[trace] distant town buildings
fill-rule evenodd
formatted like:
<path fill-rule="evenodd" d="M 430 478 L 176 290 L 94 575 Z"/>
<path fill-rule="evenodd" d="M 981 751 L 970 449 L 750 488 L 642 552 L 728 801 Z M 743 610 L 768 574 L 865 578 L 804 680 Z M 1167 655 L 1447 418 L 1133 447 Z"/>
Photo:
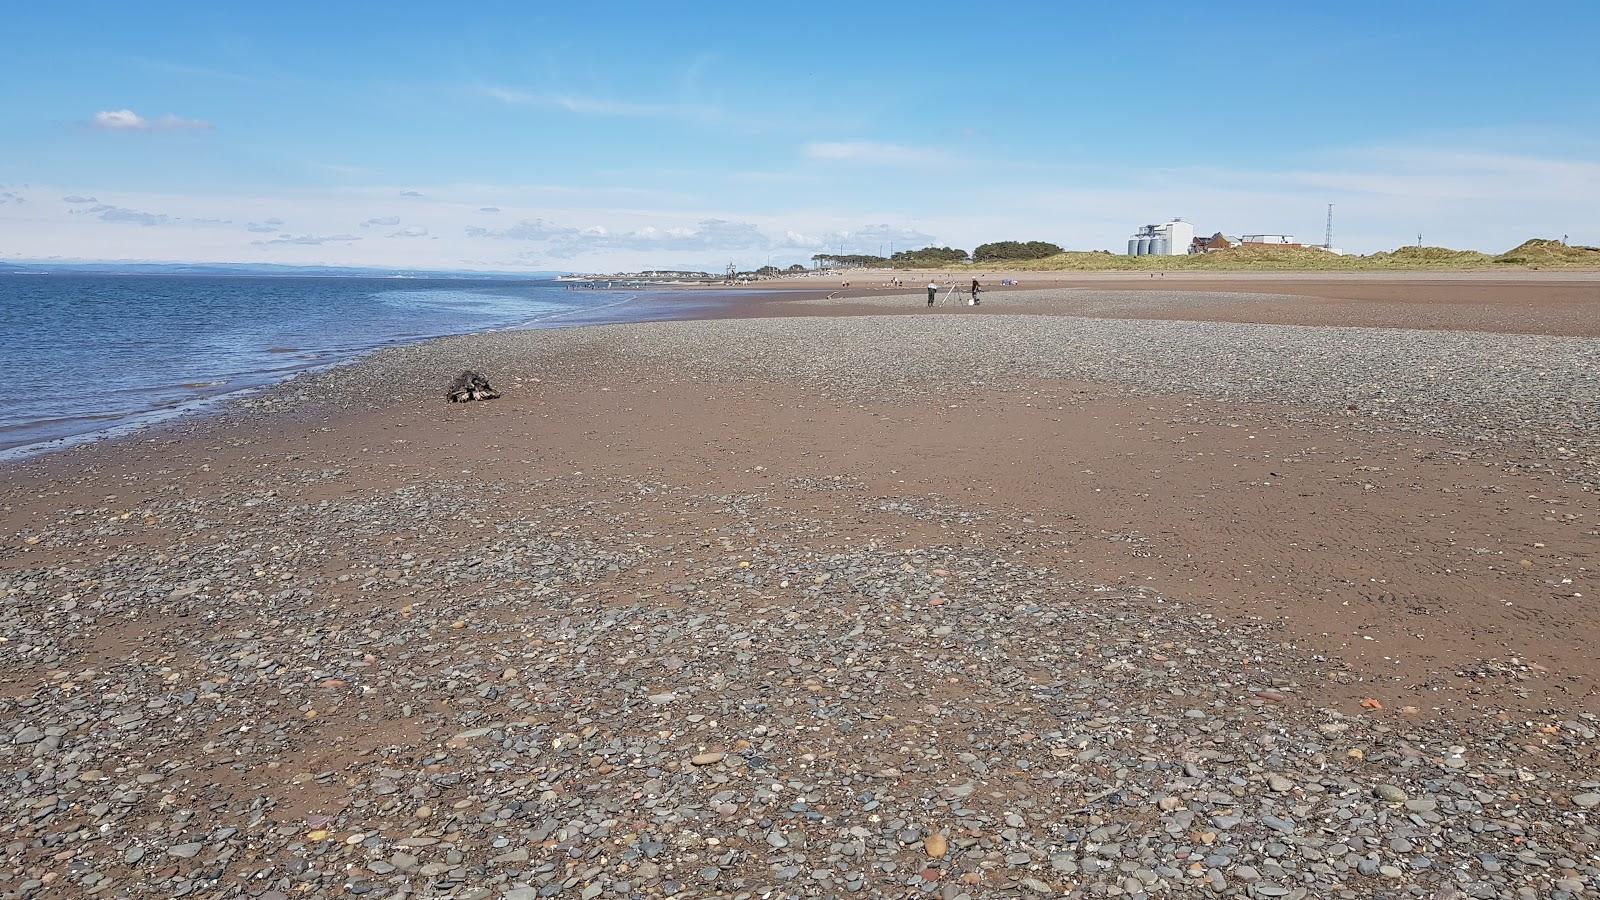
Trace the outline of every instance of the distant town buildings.
<path fill-rule="evenodd" d="M 1128 240 L 1127 253 L 1131 256 L 1173 256 L 1208 253 L 1238 247 L 1263 247 L 1319 249 L 1341 254 L 1343 252 L 1321 245 L 1304 245 L 1297 242 L 1292 234 L 1280 233 L 1254 233 L 1235 236 L 1217 232 L 1208 237 L 1196 235 L 1193 226 L 1178 217 L 1164 224 L 1143 226 Z"/>
<path fill-rule="evenodd" d="M 1189 253 L 1201 253 L 1219 250 L 1224 250 L 1238 245 L 1241 241 L 1238 237 L 1225 235 L 1220 231 L 1209 237 L 1196 237 L 1191 244 Z"/>

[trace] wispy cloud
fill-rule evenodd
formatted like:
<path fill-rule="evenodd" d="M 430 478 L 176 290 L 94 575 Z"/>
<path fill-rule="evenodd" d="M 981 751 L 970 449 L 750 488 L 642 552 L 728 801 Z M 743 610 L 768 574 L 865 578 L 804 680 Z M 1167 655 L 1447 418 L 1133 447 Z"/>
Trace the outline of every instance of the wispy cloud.
<path fill-rule="evenodd" d="M 206 67 L 141 57 L 130 57 L 131 61 L 152 70 L 188 78 L 198 78 L 227 81 L 243 84 L 262 85 L 271 84 L 267 80 L 248 75 Z"/>
<path fill-rule="evenodd" d="M 185 118 L 168 113 L 155 119 L 148 119 L 127 108 L 97 112 L 90 121 L 91 126 L 102 130 L 127 132 L 144 131 L 207 130 L 211 128 L 211 124 L 202 120 Z"/>
<path fill-rule="evenodd" d="M 396 216 L 370 218 L 360 224 L 362 228 L 379 226 L 386 227 L 399 225 L 400 221 L 400 217 Z"/>
<path fill-rule="evenodd" d="M 485 95 L 507 105 L 538 105 L 540 101 L 539 97 L 529 92 L 516 89 L 502 87 L 494 85 L 481 85 L 478 89 Z"/>
<path fill-rule="evenodd" d="M 405 189 L 398 192 L 399 197 L 412 198 L 420 198 L 424 196 L 421 192 L 415 190 Z"/>
<path fill-rule="evenodd" d="M 715 219 L 702 220 L 694 226 L 659 227 L 649 226 L 637 230 L 616 231 L 600 226 L 577 228 L 534 219 L 522 221 L 506 229 L 494 230 L 471 226 L 465 229 L 467 236 L 541 242 L 547 244 L 544 251 L 550 258 L 565 259 L 605 250 L 643 251 L 647 252 L 767 249 L 779 245 L 753 224 Z"/>
<path fill-rule="evenodd" d="M 429 236 L 429 231 L 426 227 L 420 226 L 409 226 L 388 234 L 388 238 L 421 238 Z"/>
<path fill-rule="evenodd" d="M 281 234 L 273 239 L 251 241 L 256 245 L 321 245 L 335 243 L 348 243 L 363 240 L 360 236 L 341 234 L 320 236 L 316 235 L 299 235 Z"/>
<path fill-rule="evenodd" d="M 876 252 L 891 243 L 902 249 L 932 243 L 933 237 L 913 229 L 873 224 L 854 230 L 812 235 L 789 229 L 773 236 L 752 223 L 709 218 L 688 226 L 653 226 L 619 231 L 596 225 L 582 228 L 536 219 L 525 219 L 500 230 L 468 225 L 464 233 L 469 237 L 543 243 L 545 255 L 553 259 L 564 259 L 610 251 L 655 253 L 703 251 L 720 253 L 835 250 L 845 252 Z"/>
<path fill-rule="evenodd" d="M 712 104 L 680 101 L 664 102 L 641 102 L 567 92 L 535 92 L 493 85 L 483 85 L 478 88 L 481 93 L 506 105 L 556 109 L 577 115 L 624 118 L 655 118 L 688 120 L 700 122 L 724 121 L 729 118 L 721 108 Z"/>
<path fill-rule="evenodd" d="M 951 161 L 950 155 L 941 150 L 890 143 L 862 140 L 858 141 L 816 141 L 805 144 L 802 149 L 803 156 L 814 160 L 837 161 L 877 165 L 914 166 L 926 167 L 946 164 Z"/>
<path fill-rule="evenodd" d="M 246 224 L 246 230 L 255 233 L 271 233 L 278 232 L 283 224 L 283 220 L 278 218 L 269 218 L 259 222 L 251 222 Z"/>
<path fill-rule="evenodd" d="M 542 219 L 536 218 L 522 220 L 503 229 L 490 229 L 479 226 L 466 226 L 464 232 L 468 237 L 531 241 L 551 240 L 578 233 L 579 229 L 548 222 Z"/>
<path fill-rule="evenodd" d="M 314 169 L 341 176 L 366 176 L 376 174 L 374 169 L 365 166 L 320 162 L 308 164 Z"/>
<path fill-rule="evenodd" d="M 865 225 L 858 229 L 837 231 L 824 234 L 815 240 L 814 245 L 837 252 L 867 254 L 887 253 L 893 250 L 915 249 L 936 243 L 936 237 L 911 227 L 898 227 L 885 224 Z"/>
<path fill-rule="evenodd" d="M 137 224 L 143 226 L 156 226 L 173 224 L 180 220 L 165 214 L 152 213 L 108 204 L 96 204 L 83 209 L 72 210 L 73 213 L 91 216 L 105 222 Z"/>
<path fill-rule="evenodd" d="M 490 213 L 498 213 L 501 211 L 499 207 L 489 206 L 479 207 L 479 212 Z"/>
<path fill-rule="evenodd" d="M 1476 152 L 1451 149 L 1394 146 L 1367 148 L 1346 152 L 1336 165 L 1324 170 L 1299 170 L 1278 174 L 1278 178 L 1294 183 L 1399 197 L 1427 197 L 1440 200 L 1508 199 L 1533 195 L 1568 199 L 1579 196 L 1600 196 L 1600 162 L 1591 160 L 1557 159 L 1501 152 Z"/>
<path fill-rule="evenodd" d="M 18 192 L 7 190 L 0 190 L 0 205 L 11 204 L 20 205 L 26 203 L 26 198 Z"/>
<path fill-rule="evenodd" d="M 97 198 L 91 196 L 75 195 L 69 195 L 61 198 L 63 202 L 70 204 L 92 204 L 98 202 Z"/>

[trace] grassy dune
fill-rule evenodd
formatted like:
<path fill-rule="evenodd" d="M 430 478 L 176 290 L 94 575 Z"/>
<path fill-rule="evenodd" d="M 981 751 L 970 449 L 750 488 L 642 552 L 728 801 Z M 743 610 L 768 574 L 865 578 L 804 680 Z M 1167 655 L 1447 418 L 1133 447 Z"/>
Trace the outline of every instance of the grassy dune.
<path fill-rule="evenodd" d="M 1314 248 L 1270 247 L 1239 247 L 1212 253 L 1171 257 L 1133 257 L 1105 252 L 1067 252 L 1040 259 L 939 267 L 944 270 L 966 268 L 978 271 L 1247 271 L 1298 270 L 1343 271 L 1542 269 L 1600 269 L 1600 248 L 1568 246 L 1554 240 L 1532 239 L 1496 257 L 1481 252 L 1432 247 L 1406 247 L 1365 256 L 1337 256 Z"/>

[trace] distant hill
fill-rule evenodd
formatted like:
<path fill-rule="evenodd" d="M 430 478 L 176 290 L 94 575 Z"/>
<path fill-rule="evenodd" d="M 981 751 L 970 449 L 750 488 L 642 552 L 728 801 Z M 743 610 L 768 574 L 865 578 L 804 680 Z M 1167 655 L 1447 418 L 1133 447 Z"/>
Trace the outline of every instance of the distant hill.
<path fill-rule="evenodd" d="M 1335 254 L 1313 247 L 1289 247 L 1266 245 L 1244 245 L 1210 253 L 1179 256 L 1130 256 L 1105 252 L 1065 252 L 1038 259 L 941 266 L 945 269 L 1032 271 L 1342 271 L 1529 269 L 1600 269 L 1600 248 L 1571 246 L 1549 239 L 1532 239 L 1496 257 L 1477 251 L 1432 247 L 1405 247 L 1364 256 Z"/>
<path fill-rule="evenodd" d="M 1532 268 L 1600 268 L 1600 248 L 1587 246 L 1572 246 L 1552 239 L 1531 239 L 1494 258 L 1495 265 L 1526 266 Z"/>

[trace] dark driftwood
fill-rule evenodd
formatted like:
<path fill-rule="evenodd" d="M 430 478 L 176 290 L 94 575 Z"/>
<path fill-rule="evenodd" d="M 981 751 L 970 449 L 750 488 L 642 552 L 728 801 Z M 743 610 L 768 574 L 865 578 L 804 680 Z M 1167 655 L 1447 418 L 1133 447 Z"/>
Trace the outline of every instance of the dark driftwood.
<path fill-rule="evenodd" d="M 464 402 L 496 399 L 502 395 L 492 387 L 487 377 L 477 371 L 467 370 L 458 375 L 451 384 L 446 395 L 449 402 Z"/>

